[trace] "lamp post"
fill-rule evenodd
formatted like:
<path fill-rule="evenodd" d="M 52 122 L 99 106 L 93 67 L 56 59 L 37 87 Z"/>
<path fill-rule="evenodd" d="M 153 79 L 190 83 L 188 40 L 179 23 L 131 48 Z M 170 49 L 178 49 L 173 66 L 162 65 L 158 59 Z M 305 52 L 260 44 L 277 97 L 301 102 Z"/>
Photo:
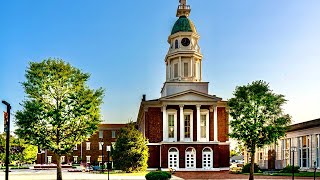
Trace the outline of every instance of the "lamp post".
<path fill-rule="evenodd" d="M 7 110 L 8 111 L 4 112 L 4 127 L 6 134 L 6 156 L 5 161 L 6 167 L 5 176 L 5 180 L 8 180 L 9 174 L 9 146 L 10 130 L 10 113 L 11 105 L 7 102 L 3 100 L 2 103 L 6 105 L 7 106 Z"/>
<path fill-rule="evenodd" d="M 103 164 L 104 166 L 103 155 L 104 157 L 103 152 L 103 147 L 104 145 L 103 138 L 100 138 L 100 142 L 102 149 L 102 161 L 101 165 L 102 173 L 104 173 L 104 167 Z"/>
<path fill-rule="evenodd" d="M 294 180 L 294 155 L 297 150 L 297 148 L 293 146 L 291 148 L 292 156 L 293 154 L 292 159 L 292 180 Z"/>
<path fill-rule="evenodd" d="M 317 167 L 316 166 L 317 162 L 315 161 L 314 161 L 314 180 L 316 179 L 316 171 Z"/>
<path fill-rule="evenodd" d="M 109 180 L 109 171 L 111 167 L 110 164 L 110 157 L 109 159 L 110 155 L 109 154 L 111 150 L 111 146 L 108 145 L 106 151 L 107 149 L 107 157 L 108 159 L 107 164 L 108 176 L 108 180 Z"/>

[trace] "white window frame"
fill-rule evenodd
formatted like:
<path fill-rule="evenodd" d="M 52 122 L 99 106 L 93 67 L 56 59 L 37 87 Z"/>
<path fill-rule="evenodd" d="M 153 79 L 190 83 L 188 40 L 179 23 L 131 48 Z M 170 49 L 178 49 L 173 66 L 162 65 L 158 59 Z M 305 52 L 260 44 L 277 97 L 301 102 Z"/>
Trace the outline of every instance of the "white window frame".
<path fill-rule="evenodd" d="M 213 152 L 212 148 L 208 147 L 204 147 L 202 150 L 202 168 L 205 169 L 212 169 L 213 167 Z M 210 163 L 203 163 L 205 162 L 204 158 L 205 154 L 209 154 L 210 156 Z M 209 149 L 211 151 L 209 152 L 204 152 L 205 149 Z M 205 167 L 205 164 L 208 165 L 208 164 L 210 165 Z M 208 161 L 207 158 L 206 161 Z"/>
<path fill-rule="evenodd" d="M 86 150 L 90 150 L 90 146 L 91 142 L 86 142 Z"/>
<path fill-rule="evenodd" d="M 306 135 L 304 136 L 300 136 L 298 139 L 299 148 L 298 150 L 299 154 L 298 159 L 299 159 L 298 163 L 299 161 L 299 166 L 302 168 L 309 168 L 310 166 L 310 151 L 311 153 L 310 148 L 311 150 L 310 145 L 311 140 L 310 135 Z M 306 166 L 303 166 L 303 150 L 307 151 L 306 152 L 306 159 L 305 157 L 306 162 Z M 306 147 L 303 147 L 302 142 L 303 144 L 303 137 L 306 137 Z"/>
<path fill-rule="evenodd" d="M 164 128 L 167 130 L 167 137 L 169 142 L 176 142 L 177 140 L 177 110 L 173 109 L 168 109 L 167 112 L 167 119 L 166 117 L 167 123 L 167 127 Z M 168 124 L 169 120 L 169 115 L 173 115 L 174 117 L 174 138 L 169 138 L 169 128 L 168 130 L 169 122 Z"/>
<path fill-rule="evenodd" d="M 193 140 L 193 110 L 189 109 L 184 109 L 183 114 L 183 130 L 182 134 L 183 132 L 184 141 L 188 142 L 192 142 Z M 190 138 L 186 138 L 185 135 L 185 115 L 190 115 Z"/>
<path fill-rule="evenodd" d="M 73 156 L 73 161 L 76 163 L 78 163 L 78 156 Z"/>
<path fill-rule="evenodd" d="M 316 165 L 319 169 L 320 165 L 320 161 L 319 163 L 320 159 L 320 151 L 319 153 L 320 149 L 320 134 L 316 134 L 316 140 L 315 138 L 316 142 Z"/>
<path fill-rule="evenodd" d="M 77 143 L 74 147 L 74 150 L 78 150 L 77 145 Z"/>
<path fill-rule="evenodd" d="M 47 161 L 48 159 L 47 163 L 50 164 L 52 163 L 52 156 L 47 156 Z"/>
<path fill-rule="evenodd" d="M 112 132 L 112 138 L 116 138 L 116 131 L 114 129 Z"/>
<path fill-rule="evenodd" d="M 287 165 L 291 165 L 291 151 L 290 151 L 292 140 L 291 142 L 291 138 L 285 138 L 287 139 L 283 139 L 282 142 L 282 151 L 281 155 L 283 157 L 281 158 L 283 161 L 283 167 L 286 167 Z M 287 147 L 287 141 L 289 141 L 289 145 Z"/>
<path fill-rule="evenodd" d="M 199 138 L 200 136 L 200 142 L 209 142 L 209 110 L 205 109 L 201 109 L 200 112 L 200 120 L 199 122 L 201 123 L 201 119 L 201 115 L 206 115 L 206 138 L 202 138 L 201 136 L 201 124 L 200 124 L 199 123 L 200 129 L 199 127 L 200 131 L 199 134 L 200 132 Z"/>
<path fill-rule="evenodd" d="M 86 156 L 86 163 L 90 163 L 91 161 L 90 160 L 91 156 Z"/>
<path fill-rule="evenodd" d="M 102 150 L 102 142 L 99 142 L 99 150 Z"/>
<path fill-rule="evenodd" d="M 103 131 L 99 131 L 99 138 L 103 138 Z"/>
<path fill-rule="evenodd" d="M 196 169 L 196 149 L 192 147 L 188 147 L 187 149 L 186 147 L 185 154 L 185 168 L 188 169 Z M 192 155 L 194 159 L 193 162 L 194 167 L 193 165 L 193 167 L 188 167 L 188 163 L 187 158 L 188 155 Z M 192 150 L 190 154 L 190 151 L 187 151 L 188 149 L 192 149 L 193 151 Z M 189 166 L 190 166 L 191 162 L 189 162 Z"/>
<path fill-rule="evenodd" d="M 179 169 L 179 158 L 180 160 L 179 155 L 179 150 L 177 148 L 173 147 L 171 147 L 170 149 L 169 147 L 168 154 L 168 168 L 177 169 Z M 176 161 L 177 167 L 175 167 L 171 166 L 170 159 L 170 155 L 176 155 L 177 156 L 177 160 Z M 171 149 L 176 149 L 176 152 L 170 152 Z"/>
<path fill-rule="evenodd" d="M 61 163 L 64 163 L 65 161 L 65 156 L 61 156 Z"/>

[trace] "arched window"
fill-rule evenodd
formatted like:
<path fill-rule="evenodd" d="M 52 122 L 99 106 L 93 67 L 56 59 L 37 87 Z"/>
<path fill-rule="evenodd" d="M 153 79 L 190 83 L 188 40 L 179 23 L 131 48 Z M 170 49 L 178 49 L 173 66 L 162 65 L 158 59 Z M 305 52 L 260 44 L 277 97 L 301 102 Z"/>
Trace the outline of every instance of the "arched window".
<path fill-rule="evenodd" d="M 179 156 L 179 150 L 178 152 L 177 148 L 170 148 L 168 152 L 168 168 L 177 169 L 179 168 L 179 162 L 178 164 L 179 160 L 178 162 Z"/>
<path fill-rule="evenodd" d="M 178 40 L 175 40 L 175 49 L 179 48 L 179 44 Z"/>
<path fill-rule="evenodd" d="M 209 169 L 213 168 L 213 156 L 212 149 L 208 147 L 207 147 L 203 149 L 202 154 L 202 165 L 203 169 Z"/>
<path fill-rule="evenodd" d="M 190 147 L 186 149 L 185 156 L 185 167 L 189 169 L 193 169 L 196 168 L 196 150 L 193 148 Z"/>

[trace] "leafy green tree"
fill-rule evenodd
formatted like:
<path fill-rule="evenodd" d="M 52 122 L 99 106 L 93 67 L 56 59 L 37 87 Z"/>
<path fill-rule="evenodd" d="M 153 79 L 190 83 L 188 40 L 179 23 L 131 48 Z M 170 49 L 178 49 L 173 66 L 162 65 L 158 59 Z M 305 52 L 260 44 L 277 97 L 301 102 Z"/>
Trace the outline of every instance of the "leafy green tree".
<path fill-rule="evenodd" d="M 144 171 L 147 169 L 148 153 L 147 140 L 143 137 L 142 133 L 135 128 L 135 124 L 133 122 L 129 123 L 128 123 L 126 127 L 121 129 L 116 142 L 114 148 L 112 152 L 112 160 L 113 158 L 115 168 L 118 169 L 122 170 L 126 172 L 131 172 Z"/>
<path fill-rule="evenodd" d="M 89 88 L 86 83 L 91 75 L 83 72 L 60 59 L 48 59 L 41 62 L 30 62 L 25 74 L 26 80 L 22 85 L 28 98 L 21 103 L 23 109 L 17 112 L 15 116 L 17 127 L 16 134 L 20 137 L 26 140 L 26 142 L 39 146 L 43 149 L 47 149 L 55 153 L 57 158 L 57 180 L 62 180 L 61 167 L 61 155 L 66 154 L 72 151 L 74 146 L 85 140 L 97 130 L 97 125 L 101 122 L 100 111 L 100 107 L 104 93 L 103 89 L 93 90 Z"/>
<path fill-rule="evenodd" d="M 253 173 L 254 167 L 254 155 L 257 148 L 276 142 L 279 138 L 284 137 L 288 126 L 291 122 L 291 117 L 287 114 L 283 114 L 282 106 L 286 101 L 283 95 L 273 93 L 266 82 L 259 80 L 261 81 L 255 81 L 248 85 L 236 87 L 234 94 L 235 97 L 231 98 L 228 103 L 230 110 L 230 114 L 232 118 L 230 122 L 231 130 L 230 137 L 235 139 L 242 143 L 251 154 L 250 180 L 254 179 Z"/>

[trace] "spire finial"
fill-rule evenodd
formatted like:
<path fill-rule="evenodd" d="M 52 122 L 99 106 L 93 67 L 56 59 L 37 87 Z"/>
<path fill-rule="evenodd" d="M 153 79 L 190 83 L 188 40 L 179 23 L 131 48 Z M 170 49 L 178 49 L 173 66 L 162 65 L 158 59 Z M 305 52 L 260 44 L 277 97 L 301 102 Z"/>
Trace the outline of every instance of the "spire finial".
<path fill-rule="evenodd" d="M 176 16 L 178 17 L 183 16 L 184 16 L 188 17 L 191 11 L 190 5 L 187 5 L 187 0 L 179 0 L 179 4 L 180 3 L 178 7 Z"/>

